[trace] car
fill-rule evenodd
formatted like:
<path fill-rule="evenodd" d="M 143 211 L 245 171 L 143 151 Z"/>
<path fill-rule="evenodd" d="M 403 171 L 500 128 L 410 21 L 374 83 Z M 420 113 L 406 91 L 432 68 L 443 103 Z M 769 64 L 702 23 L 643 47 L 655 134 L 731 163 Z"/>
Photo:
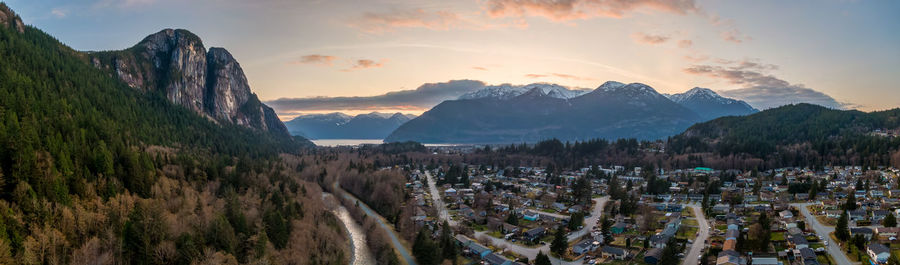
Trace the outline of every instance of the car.
<path fill-rule="evenodd" d="M 687 243 L 692 244 L 693 242 L 693 240 L 689 240 L 691 239 L 687 240 Z"/>
<path fill-rule="evenodd" d="M 824 243 L 823 244 L 826 246 L 828 246 L 828 241 L 826 240 L 822 242 Z"/>

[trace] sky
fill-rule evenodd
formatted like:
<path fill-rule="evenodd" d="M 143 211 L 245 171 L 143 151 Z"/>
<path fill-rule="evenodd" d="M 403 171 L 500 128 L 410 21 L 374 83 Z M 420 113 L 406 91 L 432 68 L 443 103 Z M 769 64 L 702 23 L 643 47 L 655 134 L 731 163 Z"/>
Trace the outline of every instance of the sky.
<path fill-rule="evenodd" d="M 900 107 L 900 5 L 900 1 L 829 0 L 809 1 L 631 0 L 350 0 L 5 0 L 27 22 L 51 34 L 77 50 L 114 50 L 130 47 L 148 35 L 165 28 L 183 28 L 200 35 L 206 47 L 224 47 L 232 53 L 244 69 L 253 91 L 285 120 L 300 114 L 339 111 L 354 114 L 374 111 L 420 113 L 441 102 L 487 85 L 510 84 L 555 83 L 572 88 L 593 89 L 608 80 L 645 83 L 664 93 L 680 93 L 695 87 L 708 87 L 725 96 L 741 99 L 762 110 L 790 103 L 808 102 L 835 108 L 875 111 Z"/>

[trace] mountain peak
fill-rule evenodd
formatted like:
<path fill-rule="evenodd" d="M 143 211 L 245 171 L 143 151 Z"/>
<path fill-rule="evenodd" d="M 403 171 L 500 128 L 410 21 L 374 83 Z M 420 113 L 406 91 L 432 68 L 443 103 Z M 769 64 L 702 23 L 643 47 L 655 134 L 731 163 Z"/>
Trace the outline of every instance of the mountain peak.
<path fill-rule="evenodd" d="M 608 91 L 620 88 L 624 86 L 625 86 L 625 84 L 620 82 L 614 81 L 607 81 L 597 88 L 599 90 Z"/>
<path fill-rule="evenodd" d="M 557 84 L 543 83 L 534 83 L 526 85 L 512 85 L 507 83 L 502 85 L 487 86 L 479 90 L 467 93 L 458 99 L 470 99 L 489 98 L 502 100 L 506 100 L 526 94 L 545 96 L 562 99 L 570 99 L 581 95 L 586 92 L 582 90 L 573 90 Z"/>
<path fill-rule="evenodd" d="M 653 88 L 648 85 L 641 83 L 635 83 L 625 84 L 614 81 L 607 81 L 592 92 L 593 94 L 618 95 L 631 98 L 651 96 L 652 97 L 664 97 Z"/>
<path fill-rule="evenodd" d="M 705 88 L 695 87 L 683 93 L 670 95 L 669 99 L 694 111 L 706 119 L 712 119 L 724 116 L 740 116 L 754 113 L 758 111 L 745 102 L 740 100 L 723 97 L 711 89 Z"/>
<path fill-rule="evenodd" d="M 20 17 L 4 3 L 0 2 L 0 25 L 5 27 L 9 27 L 14 29 L 20 33 L 24 33 L 25 26 Z"/>

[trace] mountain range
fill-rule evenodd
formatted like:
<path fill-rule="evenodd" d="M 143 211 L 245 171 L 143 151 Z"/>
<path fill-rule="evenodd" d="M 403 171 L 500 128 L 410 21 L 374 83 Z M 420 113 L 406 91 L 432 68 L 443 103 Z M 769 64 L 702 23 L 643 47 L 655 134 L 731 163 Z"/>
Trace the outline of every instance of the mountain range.
<path fill-rule="evenodd" d="M 341 113 L 315 114 L 301 115 L 285 123 L 290 134 L 306 137 L 312 139 L 383 139 L 404 123 L 416 117 L 415 115 L 408 115 L 400 113 L 389 114 L 385 113 L 372 112 L 368 114 L 363 114 L 352 116 Z"/>
<path fill-rule="evenodd" d="M 613 81 L 608 81 L 592 91 L 574 90 L 551 84 L 532 84 L 524 86 L 501 85 L 488 87 L 463 95 L 459 99 L 446 101 L 401 126 L 387 137 L 386 142 L 415 141 L 427 143 L 499 143 L 532 142 L 553 138 L 564 140 L 583 140 L 597 138 L 616 139 L 620 138 L 655 139 L 676 135 L 695 123 L 726 115 L 747 115 L 757 111 L 742 101 L 725 98 L 708 89 L 696 88 L 682 94 L 665 96 L 649 86 L 639 83 L 626 84 Z"/>

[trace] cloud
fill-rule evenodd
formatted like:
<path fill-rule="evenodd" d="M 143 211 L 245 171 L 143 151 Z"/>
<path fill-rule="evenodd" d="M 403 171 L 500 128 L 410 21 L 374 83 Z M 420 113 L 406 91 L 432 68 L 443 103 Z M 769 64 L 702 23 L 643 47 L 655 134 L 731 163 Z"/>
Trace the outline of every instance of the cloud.
<path fill-rule="evenodd" d="M 670 37 L 662 35 L 654 35 L 643 33 L 634 33 L 636 34 L 632 34 L 632 37 L 636 42 L 646 44 L 654 45 L 663 43 L 669 40 L 671 38 Z"/>
<path fill-rule="evenodd" d="M 685 14 L 700 11 L 694 0 L 690 0 L 487 0 L 486 7 L 488 14 L 493 17 L 541 17 L 558 22 L 599 17 L 620 18 L 638 10 L 657 11 L 678 14 Z"/>
<path fill-rule="evenodd" d="M 351 67 L 343 70 L 341 71 L 350 71 L 357 70 L 383 67 L 387 60 L 381 60 L 376 62 L 376 61 L 368 59 L 360 59 L 355 61 Z"/>
<path fill-rule="evenodd" d="M 335 56 L 326 55 L 312 54 L 303 56 L 298 60 L 290 62 L 290 64 L 310 64 L 327 65 L 329 66 L 333 64 L 331 63 L 339 58 Z"/>
<path fill-rule="evenodd" d="M 486 20 L 483 14 L 480 17 L 476 15 L 468 15 L 451 11 L 444 10 L 430 11 L 422 9 L 418 9 L 400 10 L 397 9 L 386 12 L 367 12 L 356 18 L 348 21 L 348 25 L 368 33 L 380 33 L 391 32 L 403 28 L 419 28 L 438 31 L 445 31 L 455 29 L 486 30 L 498 28 L 519 27 L 524 27 L 526 24 L 516 21 L 505 23 L 497 23 Z"/>
<path fill-rule="evenodd" d="M 753 39 L 749 36 L 744 34 L 738 29 L 733 20 L 729 19 L 721 19 L 718 15 L 713 15 L 709 17 L 713 25 L 725 28 L 719 35 L 723 40 L 735 43 L 742 43 Z"/>
<path fill-rule="evenodd" d="M 681 40 L 678 42 L 678 46 L 681 48 L 689 48 L 693 46 L 693 42 L 694 41 L 685 39 L 686 40 Z"/>
<path fill-rule="evenodd" d="M 368 110 L 425 110 L 445 100 L 455 99 L 464 94 L 485 87 L 484 82 L 472 80 L 454 80 L 449 82 L 424 84 L 414 90 L 402 90 L 375 96 L 363 97 L 322 97 L 300 98 L 285 98 L 264 102 L 281 113 L 298 113 L 316 111 Z"/>
<path fill-rule="evenodd" d="M 54 17 L 59 18 L 64 18 L 68 15 L 68 11 L 67 9 L 57 8 L 53 8 L 51 11 L 51 13 Z"/>
<path fill-rule="evenodd" d="M 732 28 L 728 30 L 721 33 L 720 35 L 723 40 L 736 43 L 742 43 L 746 41 L 752 40 L 752 38 L 746 35 L 745 35 L 735 28 Z"/>
<path fill-rule="evenodd" d="M 154 3 L 158 0 L 99 0 L 94 3 L 93 8 L 106 8 L 111 7 L 126 8 L 149 5 Z"/>
<path fill-rule="evenodd" d="M 537 78 L 554 77 L 573 80 L 580 81 L 595 81 L 596 79 L 588 77 L 584 77 L 566 74 L 558 73 L 551 73 L 547 74 L 526 74 L 525 77 L 530 78 Z"/>
<path fill-rule="evenodd" d="M 732 90 L 717 91 L 724 96 L 743 100 L 758 109 L 764 110 L 790 104 L 803 103 L 810 103 L 836 109 L 844 109 L 854 105 L 846 103 L 841 103 L 824 93 L 808 88 L 802 87 L 802 85 L 794 85 L 783 87 L 768 87 L 758 86 Z"/>
<path fill-rule="evenodd" d="M 487 68 L 478 66 L 474 66 L 473 68 L 472 66 L 472 69 L 484 71 L 488 71 L 488 69 Z"/>
<path fill-rule="evenodd" d="M 736 61 L 718 60 L 720 63 L 724 63 L 731 66 L 707 65 L 694 65 L 684 69 L 685 73 L 725 80 L 730 83 L 744 86 L 744 88 L 730 90 L 718 91 L 724 96 L 743 100 L 754 107 L 762 110 L 797 103 L 809 103 L 837 109 L 843 109 L 853 105 L 839 102 L 827 94 L 808 88 L 801 84 L 794 84 L 764 72 L 777 69 L 777 65 L 765 64 L 750 60 Z"/>

